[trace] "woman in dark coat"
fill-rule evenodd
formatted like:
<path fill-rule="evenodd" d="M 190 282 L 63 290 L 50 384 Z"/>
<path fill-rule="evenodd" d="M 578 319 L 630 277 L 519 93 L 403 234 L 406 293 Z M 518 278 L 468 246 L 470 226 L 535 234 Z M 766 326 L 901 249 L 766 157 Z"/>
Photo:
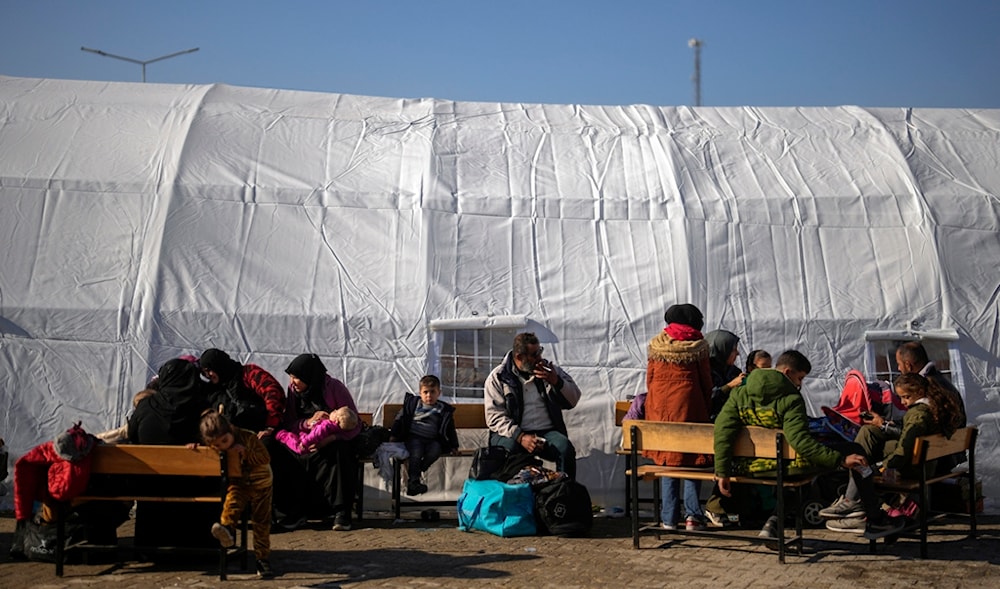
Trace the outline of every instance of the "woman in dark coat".
<path fill-rule="evenodd" d="M 355 438 L 361 429 L 360 421 L 354 429 L 311 448 L 304 454 L 296 454 L 272 437 L 263 439 L 272 457 L 271 467 L 274 473 L 274 506 L 279 525 L 287 529 L 295 529 L 307 519 L 334 516 L 334 530 L 346 531 L 351 529 L 351 511 L 357 488 L 358 462 Z M 300 354 L 285 368 L 290 380 L 281 428 L 297 434 L 309 430 L 316 424 L 328 419 L 331 412 L 346 406 L 356 414 L 357 409 L 351 393 L 342 382 L 330 376 L 321 360 L 314 354 Z"/>

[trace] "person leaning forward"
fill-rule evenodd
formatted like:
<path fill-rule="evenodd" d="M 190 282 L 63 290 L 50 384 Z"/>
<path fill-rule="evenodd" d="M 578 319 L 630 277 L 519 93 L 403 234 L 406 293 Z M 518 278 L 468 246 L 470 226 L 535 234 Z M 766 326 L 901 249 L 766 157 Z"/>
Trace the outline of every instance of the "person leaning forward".
<path fill-rule="evenodd" d="M 542 357 L 543 348 L 534 333 L 520 333 L 515 337 L 512 350 L 507 353 L 500 365 L 494 368 L 486 380 L 484 390 L 485 415 L 490 434 L 490 446 L 503 446 L 509 453 L 530 453 L 555 462 L 557 470 L 564 472 L 574 480 L 576 475 L 576 451 L 569 439 L 562 411 L 575 408 L 581 396 L 581 391 L 567 372 Z"/>
<path fill-rule="evenodd" d="M 811 362 L 797 350 L 788 350 L 780 355 L 773 369 L 758 369 L 750 373 L 742 385 L 734 388 L 715 422 L 715 473 L 719 492 L 726 497 L 731 496 L 731 475 L 767 475 L 777 468 L 776 461 L 769 459 L 741 459 L 732 456 L 732 448 L 737 434 L 744 426 L 759 426 L 774 429 L 782 429 L 788 442 L 798 455 L 789 468 L 789 473 L 800 473 L 818 469 L 853 468 L 867 465 L 866 459 L 855 445 L 847 445 L 844 451 L 837 451 L 820 443 L 811 436 L 808 427 L 809 420 L 800 390 L 804 379 L 811 370 Z M 760 534 L 764 537 L 773 537 L 777 522 L 776 516 L 771 515 Z"/>

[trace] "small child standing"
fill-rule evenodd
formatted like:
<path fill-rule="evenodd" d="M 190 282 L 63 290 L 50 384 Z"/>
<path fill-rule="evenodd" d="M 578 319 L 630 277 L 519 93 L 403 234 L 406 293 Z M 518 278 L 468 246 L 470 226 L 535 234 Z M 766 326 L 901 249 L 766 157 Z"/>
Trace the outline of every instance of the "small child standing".
<path fill-rule="evenodd" d="M 419 397 L 406 392 L 403 407 L 395 417 L 391 431 L 390 442 L 403 441 L 409 454 L 407 495 L 417 495 L 427 492 L 428 487 L 421 482 L 421 474 L 444 453 L 456 451 L 459 446 L 457 434 L 454 423 L 454 407 L 440 399 L 440 380 L 436 376 L 426 375 L 419 381 Z"/>
<path fill-rule="evenodd" d="M 358 422 L 358 415 L 347 406 L 343 406 L 329 414 L 329 418 L 318 422 L 310 429 L 296 433 L 286 430 L 280 430 L 275 433 L 275 438 L 297 454 L 305 454 L 330 442 L 341 438 L 347 433 L 352 433 Z"/>
<path fill-rule="evenodd" d="M 200 434 L 206 445 L 220 452 L 236 450 L 240 456 L 242 477 L 229 483 L 220 521 L 212 526 L 211 533 L 227 549 L 235 544 L 235 527 L 249 502 L 251 509 L 251 520 L 253 532 L 253 546 L 256 562 L 256 573 L 259 578 L 272 578 L 274 574 L 269 562 L 273 485 L 269 454 L 254 432 L 234 426 L 224 416 L 213 410 L 207 410 L 201 415 Z"/>

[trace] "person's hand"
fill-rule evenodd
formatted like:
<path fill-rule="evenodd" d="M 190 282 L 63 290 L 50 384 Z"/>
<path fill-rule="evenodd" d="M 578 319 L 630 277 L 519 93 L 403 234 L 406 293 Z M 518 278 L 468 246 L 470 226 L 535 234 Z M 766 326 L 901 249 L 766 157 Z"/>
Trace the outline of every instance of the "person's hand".
<path fill-rule="evenodd" d="M 745 373 L 741 372 L 740 374 L 728 383 L 726 385 L 730 390 L 739 386 L 742 382 L 746 375 Z"/>
<path fill-rule="evenodd" d="M 728 497 L 732 497 L 731 485 L 731 481 L 729 477 L 719 477 L 716 479 L 719 491 L 723 496 Z"/>
<path fill-rule="evenodd" d="M 273 427 L 269 427 L 257 433 L 258 439 L 262 439 L 273 434 L 275 430 Z"/>
<path fill-rule="evenodd" d="M 306 428 L 310 430 L 318 423 L 324 420 L 329 420 L 330 416 L 329 412 L 323 411 L 316 411 L 305 423 Z"/>
<path fill-rule="evenodd" d="M 865 424 L 873 425 L 873 426 L 881 428 L 885 423 L 885 421 L 881 415 L 876 414 L 872 414 L 871 419 L 863 420 Z"/>
<path fill-rule="evenodd" d="M 185 444 L 188 449 L 194 450 L 197 449 L 198 445 L 198 443 L 194 442 L 192 443 Z"/>
<path fill-rule="evenodd" d="M 849 469 L 853 469 L 859 467 L 867 466 L 867 460 L 865 456 L 858 454 L 852 454 L 844 457 L 843 464 L 844 468 Z"/>
<path fill-rule="evenodd" d="M 558 383 L 559 377 L 551 363 L 547 360 L 541 358 L 535 365 L 533 375 L 538 379 L 543 380 L 553 387 Z"/>
<path fill-rule="evenodd" d="M 530 453 L 534 453 L 541 450 L 545 444 L 544 440 L 533 434 L 528 434 L 526 433 L 521 435 L 519 442 L 526 451 Z"/>

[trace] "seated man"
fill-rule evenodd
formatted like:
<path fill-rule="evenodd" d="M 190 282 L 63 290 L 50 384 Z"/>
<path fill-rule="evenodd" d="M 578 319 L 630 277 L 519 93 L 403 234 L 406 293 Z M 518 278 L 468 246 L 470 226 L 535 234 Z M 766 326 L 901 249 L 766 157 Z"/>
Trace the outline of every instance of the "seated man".
<path fill-rule="evenodd" d="M 731 476 L 738 475 L 771 474 L 777 469 L 777 462 L 767 459 L 733 458 L 731 445 L 740 429 L 746 426 L 757 426 L 783 430 L 786 438 L 798 455 L 789 467 L 789 472 L 793 474 L 819 469 L 848 468 L 864 468 L 867 464 L 866 459 L 852 447 L 849 453 L 842 453 L 823 445 L 811 436 L 808 426 L 809 420 L 800 390 L 803 380 L 811 370 L 811 362 L 797 350 L 788 350 L 779 356 L 773 369 L 756 369 L 749 374 L 743 384 L 733 389 L 715 421 L 715 472 L 719 492 L 726 497 L 731 497 Z M 777 516 L 772 514 L 758 535 L 762 537 L 776 537 Z"/>
<path fill-rule="evenodd" d="M 513 346 L 499 366 L 495 367 L 485 382 L 485 415 L 490 434 L 490 446 L 503 446 L 509 453 L 530 453 L 555 462 L 557 470 L 564 472 L 572 479 L 576 478 L 575 449 L 568 437 L 566 426 L 562 416 L 562 410 L 575 408 L 581 396 L 580 390 L 570 376 L 559 367 L 542 358 L 543 349 L 534 333 L 520 333 L 515 338 Z"/>

